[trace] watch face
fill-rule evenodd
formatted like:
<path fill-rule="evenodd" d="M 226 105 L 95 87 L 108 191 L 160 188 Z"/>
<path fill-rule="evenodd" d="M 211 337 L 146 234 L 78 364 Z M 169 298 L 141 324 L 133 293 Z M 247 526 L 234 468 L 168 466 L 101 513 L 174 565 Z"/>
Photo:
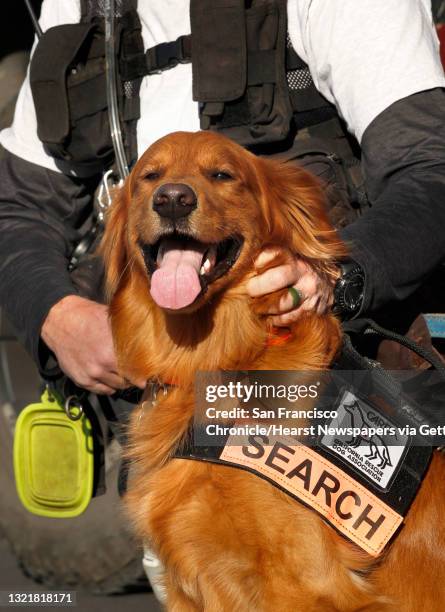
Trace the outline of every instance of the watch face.
<path fill-rule="evenodd" d="M 351 316 L 355 314 L 360 308 L 363 300 L 364 288 L 364 273 L 357 264 L 351 269 L 343 270 L 343 274 L 338 280 L 334 290 L 335 302 L 335 307 L 340 315 Z"/>
<path fill-rule="evenodd" d="M 354 312 L 360 307 L 363 297 L 363 278 L 361 274 L 357 274 L 351 278 L 346 281 L 344 289 L 344 296 L 343 294 L 344 303 L 347 309 Z"/>

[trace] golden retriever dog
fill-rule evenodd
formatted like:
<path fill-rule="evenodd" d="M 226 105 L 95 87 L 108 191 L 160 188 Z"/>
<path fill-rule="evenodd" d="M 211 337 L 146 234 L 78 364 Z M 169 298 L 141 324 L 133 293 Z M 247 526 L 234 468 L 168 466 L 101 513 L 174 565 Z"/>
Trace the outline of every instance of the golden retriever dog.
<path fill-rule="evenodd" d="M 341 345 L 341 327 L 333 314 L 308 313 L 293 324 L 287 343 L 267 342 L 272 331 L 267 313 L 284 292 L 257 299 L 248 298 L 245 285 L 254 273 L 253 260 L 264 247 L 285 247 L 311 264 L 322 275 L 332 275 L 335 261 L 346 253 L 326 217 L 323 189 L 319 181 L 297 166 L 259 158 L 219 135 L 201 132 L 171 134 L 152 145 L 140 159 L 112 205 L 102 249 L 106 264 L 111 323 L 121 372 L 130 381 L 142 378 L 170 383 L 169 392 L 135 410 L 129 433 L 129 453 L 133 470 L 126 502 L 138 534 L 151 546 L 164 564 L 168 611 L 267 612 L 412 612 L 445 610 L 445 474 L 442 454 L 436 453 L 417 496 L 398 535 L 379 557 L 372 557 L 338 533 L 316 513 L 258 476 L 237 468 L 172 457 L 186 435 L 195 411 L 194 383 L 197 370 L 318 370 L 329 367 Z"/>

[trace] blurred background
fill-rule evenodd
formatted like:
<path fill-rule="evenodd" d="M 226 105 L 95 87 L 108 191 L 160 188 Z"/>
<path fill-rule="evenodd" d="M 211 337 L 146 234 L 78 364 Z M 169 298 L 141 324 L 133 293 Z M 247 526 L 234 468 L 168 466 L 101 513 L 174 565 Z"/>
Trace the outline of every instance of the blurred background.
<path fill-rule="evenodd" d="M 29 51 L 32 45 L 34 36 L 34 30 L 23 0 L 3 0 L 2 5 L 3 14 L 0 20 L 0 127 L 3 128 L 11 123 L 17 93 L 25 74 L 29 55 Z M 29 0 L 38 15 L 40 11 L 41 0 Z"/>

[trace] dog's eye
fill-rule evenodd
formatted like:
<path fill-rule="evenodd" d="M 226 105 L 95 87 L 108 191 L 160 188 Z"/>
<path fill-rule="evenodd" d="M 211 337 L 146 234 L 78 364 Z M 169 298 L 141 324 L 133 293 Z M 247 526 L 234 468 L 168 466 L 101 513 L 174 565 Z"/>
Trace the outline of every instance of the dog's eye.
<path fill-rule="evenodd" d="M 212 179 L 220 181 L 226 181 L 233 180 L 233 176 L 227 172 L 223 171 L 213 171 L 210 175 Z"/>
<path fill-rule="evenodd" d="M 160 173 L 158 172 L 147 172 L 149 173 L 145 174 L 143 178 L 146 180 L 151 181 L 157 180 L 160 177 Z"/>

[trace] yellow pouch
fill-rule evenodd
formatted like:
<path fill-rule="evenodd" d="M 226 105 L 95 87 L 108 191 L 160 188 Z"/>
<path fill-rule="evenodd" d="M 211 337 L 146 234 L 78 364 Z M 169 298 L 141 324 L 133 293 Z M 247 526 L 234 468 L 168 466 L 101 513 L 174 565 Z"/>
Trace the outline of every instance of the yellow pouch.
<path fill-rule="evenodd" d="M 94 473 L 93 434 L 90 420 L 76 407 L 70 407 L 70 414 L 79 420 L 70 419 L 61 404 L 46 390 L 42 395 L 40 403 L 31 404 L 24 408 L 17 420 L 14 439 L 14 469 L 16 485 L 20 500 L 28 511 L 37 515 L 56 518 L 65 518 L 78 516 L 86 509 L 92 497 Z"/>

